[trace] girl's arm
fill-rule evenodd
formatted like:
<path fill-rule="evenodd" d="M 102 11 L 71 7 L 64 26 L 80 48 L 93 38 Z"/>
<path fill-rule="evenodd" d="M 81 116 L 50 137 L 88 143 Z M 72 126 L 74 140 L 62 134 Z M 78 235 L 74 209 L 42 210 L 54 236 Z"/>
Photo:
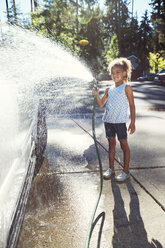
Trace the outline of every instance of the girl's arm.
<path fill-rule="evenodd" d="M 126 95 L 128 99 L 129 103 L 130 110 L 131 122 L 129 126 L 128 131 L 130 131 L 130 134 L 133 134 L 135 131 L 135 115 L 136 117 L 135 108 L 134 99 L 133 94 L 132 87 L 128 85 L 127 85 L 125 89 Z"/>
<path fill-rule="evenodd" d="M 96 91 L 95 87 L 92 91 L 93 96 L 94 95 L 97 95 L 97 103 L 99 107 L 103 107 L 106 103 L 108 98 L 108 91 L 109 89 L 108 88 L 106 89 L 104 94 L 102 98 L 100 98 L 99 93 L 99 89 L 98 87 Z"/>

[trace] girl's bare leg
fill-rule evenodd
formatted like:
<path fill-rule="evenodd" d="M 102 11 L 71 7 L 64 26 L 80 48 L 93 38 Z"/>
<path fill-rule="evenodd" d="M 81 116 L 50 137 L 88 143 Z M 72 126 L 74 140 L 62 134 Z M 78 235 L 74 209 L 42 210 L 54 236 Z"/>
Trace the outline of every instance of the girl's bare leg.
<path fill-rule="evenodd" d="M 110 138 L 109 140 L 108 138 L 109 146 L 109 166 L 112 171 L 114 171 L 114 163 L 115 157 L 116 143 L 116 139 L 114 138 Z"/>
<path fill-rule="evenodd" d="M 121 149 L 123 150 L 124 160 L 124 168 L 123 170 L 127 175 L 129 170 L 130 154 L 130 151 L 127 140 L 122 140 L 121 142 L 120 140 Z"/>

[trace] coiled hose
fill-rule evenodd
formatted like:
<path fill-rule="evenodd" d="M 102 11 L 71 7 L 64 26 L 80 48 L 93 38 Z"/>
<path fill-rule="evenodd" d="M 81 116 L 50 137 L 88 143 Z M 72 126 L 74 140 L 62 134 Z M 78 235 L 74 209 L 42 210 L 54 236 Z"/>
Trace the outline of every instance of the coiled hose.
<path fill-rule="evenodd" d="M 94 95 L 93 108 L 92 125 L 92 129 L 94 142 L 96 150 L 97 156 L 99 162 L 100 180 L 100 187 L 97 201 L 93 212 L 92 215 L 89 225 L 87 235 L 86 241 L 85 248 L 89 248 L 92 232 L 96 223 L 96 220 L 94 225 L 94 220 L 96 212 L 100 199 L 102 193 L 103 183 L 102 165 L 102 163 L 98 147 L 95 131 L 95 119 L 96 107 L 97 99 L 97 95 L 98 94 Z M 97 82 L 95 79 L 94 84 L 94 88 L 98 89 L 97 88 Z M 105 216 L 105 212 L 101 213 L 100 217 L 103 217 L 104 220 Z M 100 247 L 99 243 L 97 247 Z"/>

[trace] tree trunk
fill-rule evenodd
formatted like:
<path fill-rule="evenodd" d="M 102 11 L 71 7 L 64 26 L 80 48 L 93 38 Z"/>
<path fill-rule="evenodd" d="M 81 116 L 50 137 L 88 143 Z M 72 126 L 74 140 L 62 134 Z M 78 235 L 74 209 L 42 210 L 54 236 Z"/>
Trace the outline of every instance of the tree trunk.
<path fill-rule="evenodd" d="M 118 11 L 118 36 L 119 50 L 119 54 L 121 57 L 121 0 L 119 0 Z"/>
<path fill-rule="evenodd" d="M 31 12 L 33 12 L 33 0 L 30 0 L 31 4 Z"/>
<path fill-rule="evenodd" d="M 18 23 L 17 14 L 16 7 L 15 0 L 13 0 L 13 7 L 14 19 L 14 23 L 17 24 Z"/>
<path fill-rule="evenodd" d="M 134 14 L 134 0 L 132 0 L 132 15 L 130 24 L 131 26 L 131 35 L 133 32 L 133 24 L 134 16 L 133 18 Z M 130 54 L 131 56 L 134 52 L 133 51 L 133 43 L 132 34 L 130 37 Z"/>
<path fill-rule="evenodd" d="M 119 0 L 115 0 L 115 23 L 117 34 L 118 37 L 118 14 L 117 16 L 118 11 L 117 6 L 117 1 Z"/>
<path fill-rule="evenodd" d="M 78 24 L 78 10 L 79 12 L 78 0 L 76 0 L 76 24 L 77 34 L 78 32 L 78 27 L 79 29 Z"/>
<path fill-rule="evenodd" d="M 6 0 L 6 5 L 7 19 L 9 23 L 10 21 L 9 8 L 8 4 L 8 0 Z"/>
<path fill-rule="evenodd" d="M 133 22 L 134 10 L 134 0 L 132 0 L 132 20 Z"/>
<path fill-rule="evenodd" d="M 38 7 L 38 3 L 37 0 L 34 0 L 35 11 Z"/>
<path fill-rule="evenodd" d="M 159 35 L 157 30 L 156 32 L 156 53 L 160 52 L 159 51 Z M 157 16 L 160 17 L 160 12 L 161 4 L 159 0 L 158 2 L 158 7 L 157 12 Z"/>
<path fill-rule="evenodd" d="M 156 31 L 156 53 L 159 53 L 160 46 L 159 45 L 159 34 L 157 30 Z M 157 13 L 158 17 L 160 17 L 160 13 L 161 3 L 160 4 L 161 0 L 158 1 L 158 6 Z M 158 70 L 158 63 L 156 63 L 155 73 L 156 72 L 157 74 Z"/>
<path fill-rule="evenodd" d="M 119 57 L 121 54 L 121 30 L 120 26 L 121 28 L 120 24 L 121 26 L 120 21 L 120 14 L 121 14 L 120 12 L 121 4 L 120 0 L 115 0 L 115 22 L 117 35 L 119 47 Z"/>

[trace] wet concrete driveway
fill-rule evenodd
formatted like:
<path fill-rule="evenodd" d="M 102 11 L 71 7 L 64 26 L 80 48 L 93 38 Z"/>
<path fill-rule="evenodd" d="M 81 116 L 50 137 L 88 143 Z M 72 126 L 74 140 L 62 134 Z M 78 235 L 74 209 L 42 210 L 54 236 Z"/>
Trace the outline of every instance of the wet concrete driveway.
<path fill-rule="evenodd" d="M 64 247 L 68 248 L 79 247 L 84 247 L 87 233 L 88 226 L 97 198 L 99 187 L 99 177 L 98 168 L 96 167 L 94 172 L 89 167 L 83 152 L 93 145 L 93 139 L 83 131 L 71 120 L 63 120 L 58 120 L 49 128 L 48 135 L 48 141 L 47 150 L 45 154 L 45 161 L 39 173 L 33 182 L 29 198 L 24 222 L 18 245 L 18 248 L 27 247 Z M 96 154 L 93 155 L 96 159 Z"/>
<path fill-rule="evenodd" d="M 61 119 L 49 127 L 48 138 L 48 144 L 44 162 L 39 173 L 34 180 L 32 186 L 29 198 L 24 221 L 17 248 L 27 248 L 31 247 L 38 248 L 81 248 L 85 247 L 88 226 L 93 212 L 98 195 L 100 181 L 98 169 L 98 163 L 92 138 L 75 124 L 72 120 L 67 120 Z M 103 212 L 105 213 L 105 218 L 100 245 L 101 248 L 105 248 L 116 247 L 116 248 L 163 247 L 156 237 L 164 240 L 163 233 L 161 234 L 151 223 L 156 222 L 157 218 L 162 218 L 162 211 L 158 205 L 143 190 L 132 178 L 127 183 L 121 184 L 116 183 L 115 180 L 111 180 L 104 181 L 103 192 L 96 215 L 96 217 Z M 90 247 L 97 247 L 98 243 L 98 236 L 101 219 L 95 227 L 91 240 Z M 104 168 L 105 169 L 108 163 L 108 157 L 105 151 L 102 149 L 100 150 Z M 154 204 L 154 214 L 151 219 L 148 210 Z M 116 162 L 115 166 L 117 174 L 121 169 Z M 157 227 L 161 228 L 161 223 L 157 223 Z M 153 246 L 155 241 L 160 246 Z M 97 131 L 101 133 L 98 127 Z"/>

